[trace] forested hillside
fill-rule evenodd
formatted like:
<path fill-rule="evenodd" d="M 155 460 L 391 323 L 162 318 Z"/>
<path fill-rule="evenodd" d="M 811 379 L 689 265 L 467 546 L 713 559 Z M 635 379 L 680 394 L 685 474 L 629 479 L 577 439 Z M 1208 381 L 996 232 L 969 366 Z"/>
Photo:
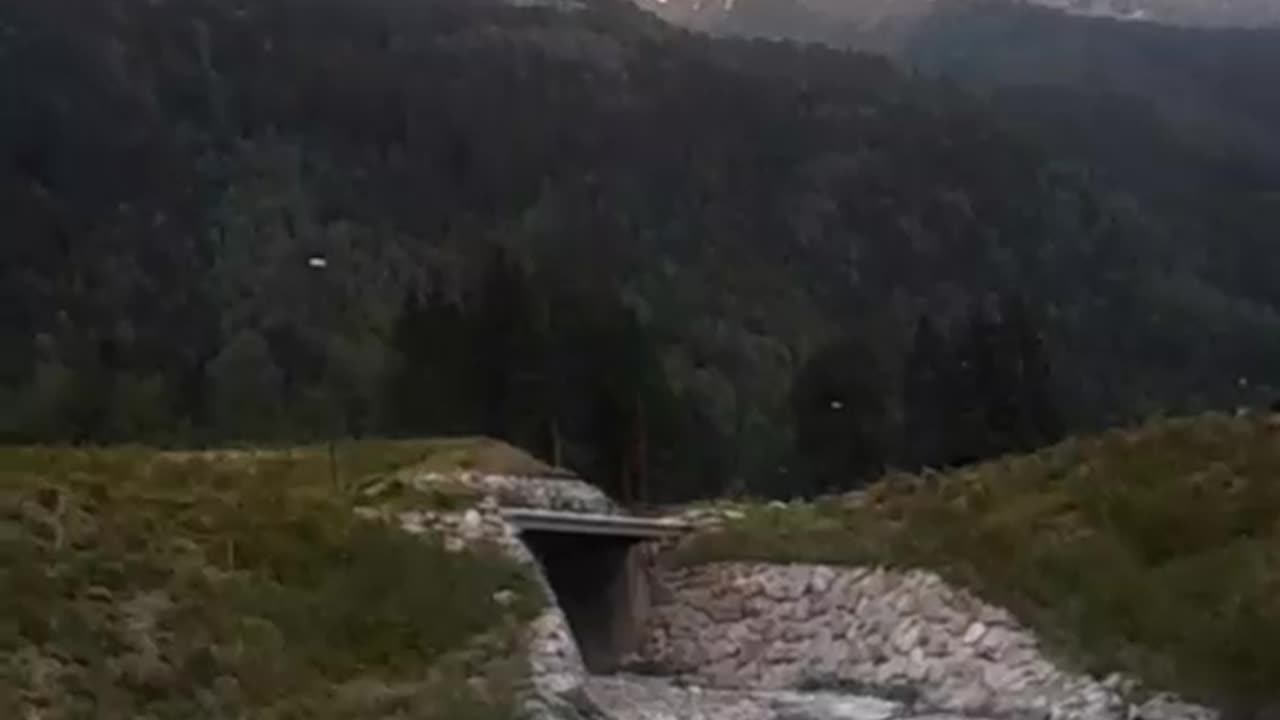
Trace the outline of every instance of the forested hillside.
<path fill-rule="evenodd" d="M 1251 27 L 1280 25 L 1280 7 L 1269 0 L 1027 0 L 1042 5 L 1081 15 L 1135 21 L 1144 21 L 1208 27 Z"/>
<path fill-rule="evenodd" d="M 0 433 L 5 440 L 197 444 L 379 434 L 485 433 L 510 439 L 631 497 L 663 498 L 736 489 L 785 494 L 853 483 L 887 465 L 949 464 L 1044 442 L 1064 431 L 1158 411 L 1266 400 L 1280 377 L 1280 318 L 1201 237 L 1177 235 L 1164 212 L 1120 194 L 998 114 L 998 104 L 896 70 L 884 59 L 762 41 L 712 40 L 675 29 L 621 1 L 525 8 L 484 0 L 173 0 L 163 3 L 22 0 L 0 6 Z"/>
<path fill-rule="evenodd" d="M 1280 29 L 1194 29 L 1076 17 L 1048 10 L 993 0 L 961 0 L 940 4 L 902 37 L 901 59 L 980 87 L 1037 86 L 1074 89 L 1102 96 L 1121 95 L 1149 105 L 1181 139 L 1206 145 L 1219 144 L 1222 152 L 1260 153 L 1255 164 L 1280 165 L 1280 143 L 1273 130 L 1280 117 L 1280 90 L 1272 80 L 1280 62 Z M 1147 150 L 1139 145 L 1126 153 L 1139 156 Z M 1105 127 L 1094 134 L 1106 137 Z"/>
<path fill-rule="evenodd" d="M 998 2 L 975 2 L 935 14 L 916 28 L 901 54 L 912 63 L 989 93 L 1003 115 L 1046 143 L 1057 157 L 1071 158 L 1094 169 L 1096 182 L 1129 193 L 1163 226 L 1169 244 L 1205 277 L 1268 314 L 1280 300 L 1274 278 L 1280 270 L 1274 243 L 1280 220 L 1280 107 L 1280 30 L 1200 30 L 1068 17 L 1035 8 L 1010 8 Z"/>

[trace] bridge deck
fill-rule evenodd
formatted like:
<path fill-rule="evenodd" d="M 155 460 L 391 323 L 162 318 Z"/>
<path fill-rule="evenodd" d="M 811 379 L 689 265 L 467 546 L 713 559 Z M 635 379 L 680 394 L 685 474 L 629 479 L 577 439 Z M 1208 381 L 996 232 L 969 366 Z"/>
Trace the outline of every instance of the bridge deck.
<path fill-rule="evenodd" d="M 665 518 L 641 518 L 625 516 L 592 514 L 530 509 L 509 508 L 502 510 L 502 516 L 519 530 L 526 531 L 608 536 L 635 539 L 659 539 L 679 535 L 689 531 L 692 526 L 687 523 Z"/>

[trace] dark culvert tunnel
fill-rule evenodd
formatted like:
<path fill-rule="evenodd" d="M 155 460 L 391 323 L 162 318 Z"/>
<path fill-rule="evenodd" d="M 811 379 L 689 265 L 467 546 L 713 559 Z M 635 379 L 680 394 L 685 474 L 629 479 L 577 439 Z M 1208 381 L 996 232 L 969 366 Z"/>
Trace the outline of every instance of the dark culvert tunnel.
<path fill-rule="evenodd" d="M 644 548 L 635 538 L 528 530 L 522 532 L 523 540 L 537 558 L 575 637 L 588 670 L 597 674 L 615 672 L 620 660 L 639 641 L 649 600 L 649 589 L 643 564 Z"/>

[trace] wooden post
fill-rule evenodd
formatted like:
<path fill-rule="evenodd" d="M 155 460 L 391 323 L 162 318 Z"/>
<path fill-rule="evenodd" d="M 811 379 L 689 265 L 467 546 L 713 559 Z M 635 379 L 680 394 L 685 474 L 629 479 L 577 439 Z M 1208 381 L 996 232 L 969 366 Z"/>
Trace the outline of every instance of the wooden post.
<path fill-rule="evenodd" d="M 339 493 L 342 489 L 339 483 L 336 456 L 336 440 L 331 433 L 328 445 L 328 449 L 329 465 L 332 485 Z"/>
<path fill-rule="evenodd" d="M 562 439 L 557 416 L 551 419 L 551 433 L 553 457 L 553 464 L 558 469 L 563 467 L 562 448 Z"/>
<path fill-rule="evenodd" d="M 646 415 L 643 397 L 637 396 L 635 459 L 637 471 L 638 499 L 641 503 L 653 500 L 649 481 L 648 464 L 648 441 Z"/>

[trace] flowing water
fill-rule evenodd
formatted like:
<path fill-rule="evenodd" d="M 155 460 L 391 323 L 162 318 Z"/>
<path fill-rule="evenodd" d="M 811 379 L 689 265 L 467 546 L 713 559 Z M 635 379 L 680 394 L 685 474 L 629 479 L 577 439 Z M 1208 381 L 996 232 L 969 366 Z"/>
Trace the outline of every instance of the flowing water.
<path fill-rule="evenodd" d="M 709 689 L 682 685 L 666 678 L 630 675 L 592 676 L 586 683 L 586 692 L 610 720 L 967 720 L 954 715 L 913 712 L 901 703 L 874 697 L 828 692 L 765 691 Z"/>

